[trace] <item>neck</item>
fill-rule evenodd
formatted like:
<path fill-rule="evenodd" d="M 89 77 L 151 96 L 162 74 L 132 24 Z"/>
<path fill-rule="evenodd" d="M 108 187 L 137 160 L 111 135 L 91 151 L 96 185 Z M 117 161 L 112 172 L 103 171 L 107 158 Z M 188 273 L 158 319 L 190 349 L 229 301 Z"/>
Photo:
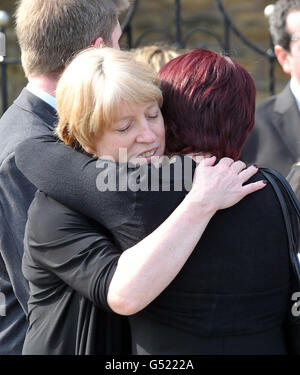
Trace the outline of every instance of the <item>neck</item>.
<path fill-rule="evenodd" d="M 28 81 L 35 86 L 40 89 L 44 91 L 54 97 L 55 97 L 55 92 L 59 77 L 58 75 L 53 75 L 49 76 L 43 75 L 39 75 L 35 76 L 28 76 Z"/>

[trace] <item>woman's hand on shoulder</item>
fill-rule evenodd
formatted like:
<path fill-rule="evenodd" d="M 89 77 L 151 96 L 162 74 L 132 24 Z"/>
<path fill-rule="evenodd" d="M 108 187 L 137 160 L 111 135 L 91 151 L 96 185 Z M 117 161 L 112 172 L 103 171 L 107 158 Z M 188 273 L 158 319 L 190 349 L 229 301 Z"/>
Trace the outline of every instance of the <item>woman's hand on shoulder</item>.
<path fill-rule="evenodd" d="M 243 185 L 247 180 L 257 173 L 258 169 L 255 165 L 252 165 L 247 168 L 245 163 L 241 161 L 235 161 L 232 159 L 226 157 L 222 159 L 215 165 L 216 157 L 213 156 L 208 158 L 203 158 L 200 162 L 195 171 L 192 188 L 190 192 L 188 193 L 187 198 L 201 205 L 201 207 L 213 212 L 222 209 L 230 207 L 237 203 L 246 196 L 265 187 L 267 183 L 263 180 Z"/>

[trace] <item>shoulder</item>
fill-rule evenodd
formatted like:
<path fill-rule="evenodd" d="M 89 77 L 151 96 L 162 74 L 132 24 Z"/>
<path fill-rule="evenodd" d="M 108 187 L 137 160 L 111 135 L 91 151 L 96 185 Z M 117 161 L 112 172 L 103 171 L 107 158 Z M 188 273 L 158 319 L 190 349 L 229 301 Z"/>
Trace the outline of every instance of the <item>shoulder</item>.
<path fill-rule="evenodd" d="M 242 201 L 246 200 L 244 201 L 250 202 L 249 209 L 250 210 L 256 209 L 258 208 L 264 210 L 268 210 L 268 208 L 277 206 L 277 199 L 274 191 L 271 184 L 267 182 L 267 186 L 262 189 L 250 194 L 245 197 Z M 265 176 L 259 168 L 258 172 L 247 181 L 246 184 L 255 182 L 263 180 L 266 180 Z"/>
<path fill-rule="evenodd" d="M 55 227 L 59 234 L 60 228 L 63 229 L 81 224 L 86 224 L 88 221 L 88 219 L 52 198 L 45 193 L 38 190 L 35 194 L 35 196 L 32 202 L 28 211 L 28 226 L 30 230 L 34 231 L 37 236 L 41 233 L 51 232 Z"/>
<path fill-rule="evenodd" d="M 16 162 L 15 155 L 14 151 L 4 156 L 3 154 L 4 158 L 1 158 L 1 149 L 0 152 L 0 193 L 5 192 L 6 199 L 9 195 L 13 198 L 18 198 L 13 196 L 17 190 L 21 193 L 23 192 L 25 197 L 25 194 L 29 188 L 30 192 L 30 196 L 32 196 L 32 192 L 36 190 L 34 186 L 21 172 L 17 167 Z"/>
<path fill-rule="evenodd" d="M 38 98 L 36 98 L 34 104 L 32 101 L 28 103 L 30 93 L 27 92 L 27 90 L 23 90 L 17 99 L 13 103 L 6 111 L 3 115 L 0 120 L 1 125 L 0 130 L 2 134 L 5 128 L 12 127 L 13 129 L 17 128 L 21 131 L 26 131 L 31 124 L 37 121 L 42 121 L 37 114 L 36 108 L 37 108 L 43 105 L 41 100 Z"/>
<path fill-rule="evenodd" d="M 53 125 L 55 121 L 55 117 L 48 105 L 41 100 L 25 90 L 23 90 L 19 96 L 3 115 L 0 120 L 0 161 L 4 159 L 8 154 L 14 152 L 18 144 L 30 137 L 45 133 L 53 130 Z"/>
<path fill-rule="evenodd" d="M 5 156 L 4 159 L 1 159 L 1 149 L 0 151 L 0 200 L 8 206 L 14 204 L 19 203 L 17 204 L 23 207 L 28 207 L 33 198 L 34 192 L 36 191 L 36 187 L 25 177 L 17 167 L 15 157 L 15 153 L 13 152 Z M 11 213 L 11 210 L 7 211 Z"/>
<path fill-rule="evenodd" d="M 284 176 L 276 170 L 272 169 L 275 174 L 268 173 L 269 168 L 262 168 L 253 176 L 246 182 L 248 183 L 255 182 L 261 180 L 266 180 L 267 184 L 266 187 L 254 193 L 250 194 L 246 197 L 244 199 L 250 202 L 249 210 L 253 210 L 253 208 L 261 210 L 264 213 L 262 214 L 270 217 L 270 221 L 274 221 L 278 220 L 281 221 L 281 209 L 278 197 L 276 192 L 272 184 L 272 181 L 269 181 L 269 175 L 271 178 L 278 187 L 289 209 L 293 212 L 292 206 L 293 206 L 288 193 L 286 189 L 280 181 L 281 180 L 285 180 L 288 185 L 288 182 Z M 266 170 L 267 174 L 264 174 Z"/>
<path fill-rule="evenodd" d="M 90 281 L 95 282 L 94 276 L 100 274 L 113 259 L 117 259 L 120 254 L 117 248 L 113 247 L 112 236 L 101 225 L 72 210 L 56 201 L 42 192 L 38 191 L 29 209 L 24 241 L 27 265 L 34 263 L 53 272 L 58 275 L 60 279 L 70 278 L 69 281 L 74 283 L 82 272 L 82 267 L 86 267 L 89 274 L 85 281 L 90 277 Z M 76 270 L 75 274 L 72 270 Z"/>
<path fill-rule="evenodd" d="M 23 118 L 22 122 L 19 122 L 17 127 L 17 120 L 14 121 L 14 123 L 8 123 L 6 124 L 0 123 L 0 164 L 6 161 L 9 161 L 15 157 L 15 152 L 18 146 L 27 139 L 36 136 L 45 134 L 46 130 L 40 127 L 41 121 L 35 118 L 34 121 L 28 121 L 28 117 L 25 121 Z"/>
<path fill-rule="evenodd" d="M 297 108 L 295 99 L 293 94 L 290 88 L 290 84 L 288 83 L 281 92 L 266 99 L 257 104 L 256 111 L 256 119 L 260 117 L 265 118 L 272 116 L 281 116 L 292 108 Z"/>
<path fill-rule="evenodd" d="M 91 238 L 94 237 L 98 239 L 107 238 L 109 235 L 106 229 L 96 222 L 60 203 L 38 189 L 28 211 L 28 218 L 26 228 L 27 238 L 32 245 L 34 243 L 38 246 L 48 246 L 49 248 L 54 247 L 58 240 L 62 244 L 66 244 L 70 239 L 75 240 L 80 244 L 81 239 Z"/>

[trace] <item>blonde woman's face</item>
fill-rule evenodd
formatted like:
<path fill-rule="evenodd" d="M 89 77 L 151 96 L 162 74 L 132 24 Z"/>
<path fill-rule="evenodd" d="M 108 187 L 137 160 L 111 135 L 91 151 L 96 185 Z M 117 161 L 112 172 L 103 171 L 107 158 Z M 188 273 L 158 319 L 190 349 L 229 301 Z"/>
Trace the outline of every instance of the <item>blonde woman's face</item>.
<path fill-rule="evenodd" d="M 101 137 L 95 141 L 95 153 L 100 157 L 111 157 L 116 161 L 120 161 L 120 149 L 122 149 L 122 161 L 124 161 L 124 152 L 126 155 L 126 161 L 144 161 L 151 162 L 151 157 L 159 157 L 164 154 L 165 146 L 165 131 L 163 118 L 159 106 L 157 102 L 150 102 L 140 105 L 129 105 L 123 102 L 119 108 L 119 113 L 111 127 L 105 130 Z"/>

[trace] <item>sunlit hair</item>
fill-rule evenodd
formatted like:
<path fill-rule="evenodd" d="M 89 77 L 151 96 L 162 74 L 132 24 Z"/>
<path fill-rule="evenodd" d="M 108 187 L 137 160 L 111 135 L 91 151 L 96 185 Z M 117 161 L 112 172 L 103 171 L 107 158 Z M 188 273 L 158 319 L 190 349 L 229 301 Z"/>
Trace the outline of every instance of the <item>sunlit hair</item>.
<path fill-rule="evenodd" d="M 100 36 L 108 47 L 112 42 L 111 37 L 118 21 L 118 12 L 113 2 L 105 0 L 20 0 L 16 12 L 16 31 L 21 51 L 22 63 L 26 76 L 36 74 L 46 74 L 61 73 L 69 59 L 73 57 L 78 52 L 89 47 Z"/>
<path fill-rule="evenodd" d="M 161 107 L 162 103 L 162 94 L 159 87 L 160 81 L 157 75 L 145 64 L 134 60 L 131 53 L 110 48 L 91 48 L 75 56 L 73 61 L 69 64 L 59 80 L 56 93 L 59 122 L 57 128 L 57 134 L 66 144 L 75 147 L 80 146 L 92 147 L 94 136 L 100 137 L 104 130 L 110 127 L 119 114 L 119 108 L 121 103 L 132 105 L 144 104 L 150 102 L 157 102 Z"/>
<path fill-rule="evenodd" d="M 180 153 L 187 149 L 191 151 L 199 151 L 213 154 L 219 158 L 227 156 L 237 160 L 248 136 L 254 125 L 255 102 L 256 90 L 253 80 L 246 70 L 228 57 L 223 56 L 214 52 L 201 49 L 197 49 L 172 60 L 163 67 L 159 73 L 164 99 L 162 113 L 164 117 L 166 129 L 166 147 L 168 153 Z"/>
<path fill-rule="evenodd" d="M 149 45 L 147 46 L 140 47 L 133 50 L 134 56 L 138 61 L 142 61 L 148 64 L 153 68 L 155 72 L 159 72 L 163 65 L 164 65 L 171 60 L 187 51 L 178 49 L 165 45 Z"/>

